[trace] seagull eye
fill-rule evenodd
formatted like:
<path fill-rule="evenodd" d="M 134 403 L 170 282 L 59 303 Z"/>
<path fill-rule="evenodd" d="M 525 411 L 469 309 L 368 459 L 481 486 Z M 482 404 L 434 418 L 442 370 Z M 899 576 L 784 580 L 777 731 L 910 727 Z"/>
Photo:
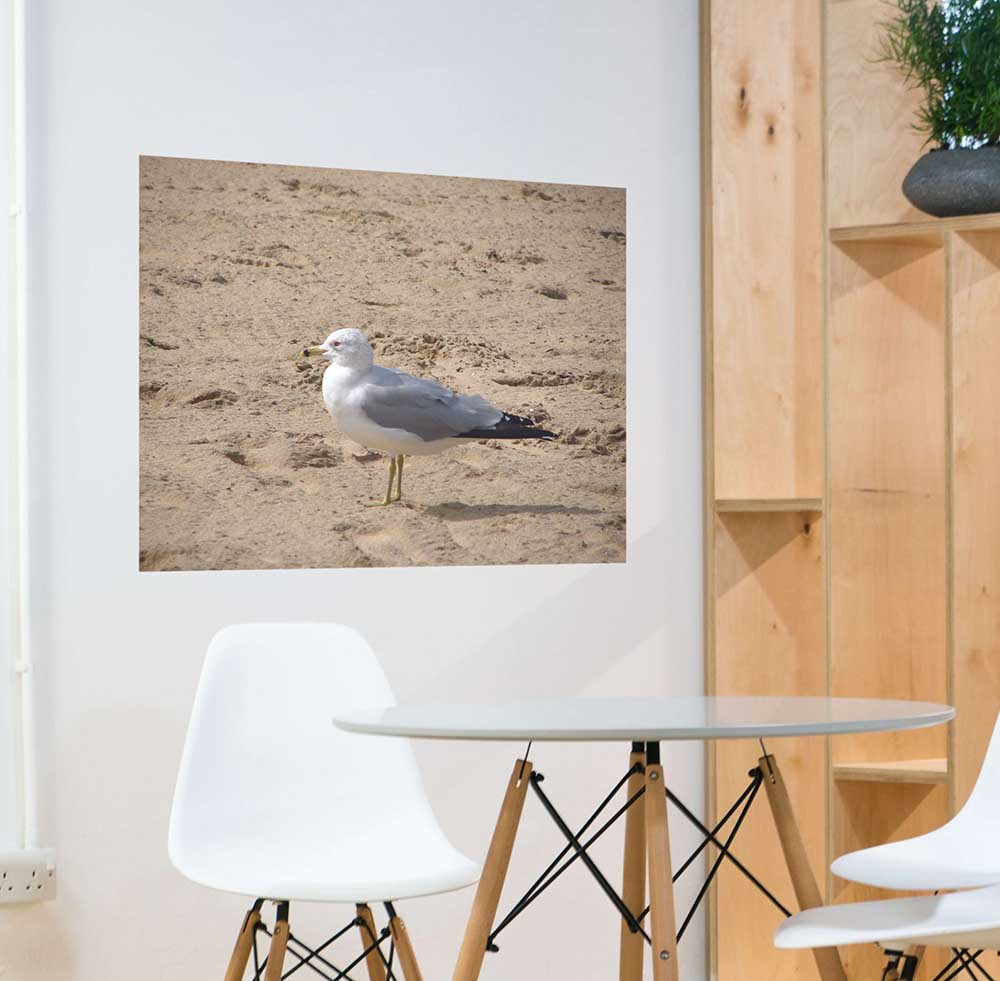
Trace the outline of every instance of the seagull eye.
<path fill-rule="evenodd" d="M 337 341 L 335 341 L 331 343 L 333 347 L 340 347 L 341 342 Z"/>

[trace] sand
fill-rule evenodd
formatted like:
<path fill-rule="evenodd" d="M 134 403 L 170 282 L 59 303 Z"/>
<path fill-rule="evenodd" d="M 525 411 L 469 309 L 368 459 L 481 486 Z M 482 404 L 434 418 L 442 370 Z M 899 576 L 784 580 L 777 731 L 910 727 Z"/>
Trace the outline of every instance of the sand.
<path fill-rule="evenodd" d="M 149 157 L 140 161 L 140 570 L 182 570 L 621 562 L 625 560 L 625 193 L 622 189 L 494 181 Z M 503 410 L 531 417 L 558 435 L 555 441 L 473 441 L 438 456 L 407 458 L 403 502 L 382 509 L 363 506 L 384 496 L 389 460 L 348 440 L 336 429 L 321 400 L 322 364 L 301 359 L 302 348 L 347 325 L 362 329 L 372 341 L 379 363 L 434 379 L 457 391 L 481 394 Z"/>

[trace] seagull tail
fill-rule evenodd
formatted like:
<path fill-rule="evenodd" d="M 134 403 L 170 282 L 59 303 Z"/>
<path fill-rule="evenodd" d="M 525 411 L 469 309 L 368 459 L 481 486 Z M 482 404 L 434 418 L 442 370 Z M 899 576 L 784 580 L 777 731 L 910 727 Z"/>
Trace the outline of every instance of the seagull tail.
<path fill-rule="evenodd" d="M 510 414 L 505 412 L 499 421 L 492 426 L 474 429 L 458 434 L 456 438 L 481 439 L 537 439 L 550 441 L 556 438 L 556 434 L 545 429 L 537 427 L 531 419 Z"/>

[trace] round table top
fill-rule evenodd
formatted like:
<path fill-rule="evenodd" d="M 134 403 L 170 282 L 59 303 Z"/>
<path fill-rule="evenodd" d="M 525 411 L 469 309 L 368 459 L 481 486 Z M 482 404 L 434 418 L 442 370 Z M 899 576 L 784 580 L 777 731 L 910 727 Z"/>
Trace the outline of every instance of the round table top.
<path fill-rule="evenodd" d="M 696 696 L 653 697 L 591 697 L 542 698 L 484 703 L 405 703 L 386 708 L 339 712 L 333 721 L 338 727 L 353 732 L 401 737 L 473 740 L 594 741 L 637 741 L 700 740 L 842 734 L 917 729 L 945 723 L 955 716 L 954 708 L 942 704 L 897 700 L 812 697 Z"/>

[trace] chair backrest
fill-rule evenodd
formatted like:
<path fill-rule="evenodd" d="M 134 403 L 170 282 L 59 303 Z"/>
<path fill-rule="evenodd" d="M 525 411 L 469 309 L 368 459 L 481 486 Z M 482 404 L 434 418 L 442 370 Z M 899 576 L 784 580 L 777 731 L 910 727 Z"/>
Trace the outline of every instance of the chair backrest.
<path fill-rule="evenodd" d="M 331 720 L 336 711 L 353 706 L 390 706 L 395 701 L 385 676 L 365 639 L 353 628 L 327 623 L 259 623 L 230 626 L 217 633 L 209 645 L 191 716 L 173 801 L 168 844 L 171 859 L 181 871 L 212 842 L 231 847 L 284 839 L 327 841 L 333 836 L 372 831 L 391 802 L 390 821 L 434 822 L 408 741 L 350 734 L 336 728 Z"/>
<path fill-rule="evenodd" d="M 956 818 L 960 817 L 965 821 L 972 819 L 986 821 L 992 826 L 996 825 L 998 811 L 1000 811 L 1000 716 L 998 716 L 978 777 L 971 793 Z"/>

